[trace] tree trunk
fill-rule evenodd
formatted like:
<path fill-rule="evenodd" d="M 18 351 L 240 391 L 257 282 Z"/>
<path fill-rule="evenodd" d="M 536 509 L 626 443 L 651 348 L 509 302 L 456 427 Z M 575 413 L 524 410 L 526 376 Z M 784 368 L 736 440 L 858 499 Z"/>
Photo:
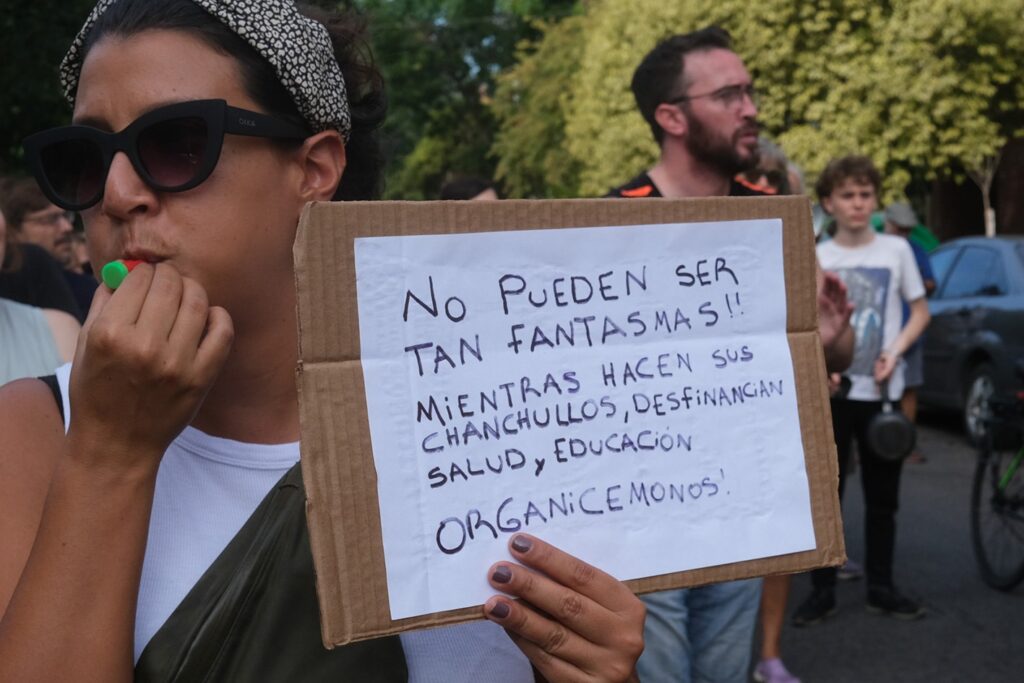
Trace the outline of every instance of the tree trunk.
<path fill-rule="evenodd" d="M 978 167 L 968 170 L 968 174 L 981 190 L 984 210 L 984 216 L 985 236 L 991 238 L 996 236 L 996 213 L 991 201 L 991 190 L 1001 157 L 1001 151 L 993 156 L 982 159 Z"/>
<path fill-rule="evenodd" d="M 992 202 L 991 193 L 992 183 L 990 179 L 981 190 L 981 200 L 985 207 L 985 238 L 995 238 L 995 209 L 992 208 Z"/>

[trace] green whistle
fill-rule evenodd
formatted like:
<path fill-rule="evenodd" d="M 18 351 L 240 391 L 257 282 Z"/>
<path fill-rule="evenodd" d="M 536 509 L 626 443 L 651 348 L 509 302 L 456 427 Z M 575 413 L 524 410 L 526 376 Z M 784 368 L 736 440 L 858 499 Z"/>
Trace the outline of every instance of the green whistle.
<path fill-rule="evenodd" d="M 112 290 L 116 290 L 131 271 L 139 264 L 144 261 L 138 260 L 129 260 L 119 259 L 108 263 L 101 269 L 101 277 L 103 282 Z"/>

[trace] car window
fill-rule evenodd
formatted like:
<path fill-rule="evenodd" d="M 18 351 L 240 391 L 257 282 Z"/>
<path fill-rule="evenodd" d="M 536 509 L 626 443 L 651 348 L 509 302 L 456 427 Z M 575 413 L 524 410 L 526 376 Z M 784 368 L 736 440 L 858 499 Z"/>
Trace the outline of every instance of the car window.
<path fill-rule="evenodd" d="M 981 247 L 967 247 L 957 261 L 943 289 L 942 299 L 982 296 L 994 296 L 1008 293 L 999 256 L 995 250 Z"/>
<path fill-rule="evenodd" d="M 941 291 L 942 286 L 949 270 L 962 250 L 957 247 L 946 247 L 937 250 L 929 254 L 929 261 L 932 268 L 936 284 Z"/>

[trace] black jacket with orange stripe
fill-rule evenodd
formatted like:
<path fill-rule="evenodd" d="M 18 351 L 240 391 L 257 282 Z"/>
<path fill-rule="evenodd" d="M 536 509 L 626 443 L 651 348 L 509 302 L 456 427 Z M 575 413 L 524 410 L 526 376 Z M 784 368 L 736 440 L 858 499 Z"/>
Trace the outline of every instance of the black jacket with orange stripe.
<path fill-rule="evenodd" d="M 648 174 L 645 171 L 624 185 L 612 189 L 604 196 L 611 198 L 635 198 L 650 197 L 659 198 L 663 196 Z M 741 177 L 732 179 L 730 185 L 729 196 L 764 196 L 774 194 L 769 188 L 752 184 Z"/>

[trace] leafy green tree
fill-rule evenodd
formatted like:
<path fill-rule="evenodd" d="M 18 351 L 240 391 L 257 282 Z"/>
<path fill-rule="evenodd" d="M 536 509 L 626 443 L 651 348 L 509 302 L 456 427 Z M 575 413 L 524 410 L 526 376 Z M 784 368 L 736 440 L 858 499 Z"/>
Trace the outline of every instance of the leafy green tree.
<path fill-rule="evenodd" d="M 1024 34 L 1024 0 L 976 0 L 970 3 L 942 0 L 925 1 L 898 3 L 881 37 L 891 77 L 883 80 L 878 93 L 899 134 L 896 145 L 907 168 L 924 170 L 926 178 L 968 175 L 981 189 L 987 235 L 995 235 L 996 217 L 991 200 L 991 187 L 1003 150 L 1010 140 L 1024 136 Z"/>
<path fill-rule="evenodd" d="M 871 72 L 866 67 L 873 54 L 871 37 L 882 26 L 882 4 L 870 0 L 820 0 L 816 1 L 766 0 L 756 3 L 728 0 L 670 3 L 639 0 L 627 7 L 608 2 L 592 4 L 583 61 L 587 64 L 573 84 L 573 106 L 567 130 L 568 148 L 575 158 L 588 161 L 582 174 L 581 193 L 598 194 L 654 162 L 658 152 L 645 122 L 636 110 L 628 84 L 641 57 L 662 38 L 713 24 L 726 27 L 762 91 L 761 120 L 771 137 L 804 125 L 813 130 L 832 125 L 829 149 L 805 148 L 818 154 L 815 158 L 791 148 L 783 135 L 783 147 L 814 174 L 834 155 L 862 150 L 858 127 L 851 119 L 861 114 L 857 99 L 845 100 L 842 115 L 837 117 L 839 84 Z"/>
<path fill-rule="evenodd" d="M 355 4 L 369 15 L 375 53 L 385 75 L 389 90 L 390 112 L 382 134 L 389 163 L 385 195 L 394 198 L 419 199 L 435 197 L 446 175 L 453 172 L 493 176 L 496 161 L 488 154 L 498 127 L 491 108 L 496 75 L 513 63 L 516 43 L 536 34 L 527 17 L 535 12 L 558 17 L 571 10 L 572 1 L 540 2 L 536 0 L 359 0 Z"/>
<path fill-rule="evenodd" d="M 568 37 L 549 27 L 533 51 L 521 51 L 521 61 L 510 73 L 510 101 L 536 113 L 541 122 L 517 134 L 523 116 L 503 115 L 498 149 L 505 178 L 544 178 L 544 166 L 558 160 L 579 179 L 574 192 L 563 184 L 558 194 L 597 195 L 653 163 L 658 151 L 629 91 L 630 77 L 641 57 L 662 38 L 716 23 L 728 29 L 762 92 L 760 111 L 766 134 L 778 140 L 790 156 L 813 178 L 832 157 L 850 153 L 868 153 L 884 171 L 886 199 L 902 195 L 909 183 L 966 174 L 986 188 L 1005 143 L 1024 129 L 1024 32 L 1024 0 L 961 2 L 957 0 L 763 0 L 755 4 L 739 0 L 696 0 L 682 4 L 640 0 L 628 3 L 593 0 L 571 31 L 582 43 L 555 50 Z M 562 94 L 535 102 L 522 94 L 553 75 L 531 61 L 547 51 L 563 57 L 567 74 L 553 90 Z M 533 138 L 542 151 L 526 149 Z M 535 179 L 520 186 L 537 187 Z"/>
<path fill-rule="evenodd" d="M 391 197 L 426 198 L 435 196 L 446 174 L 455 171 L 492 176 L 496 160 L 488 154 L 498 127 L 491 108 L 495 76 L 514 61 L 515 47 L 522 40 L 537 35 L 530 18 L 563 16 L 571 12 L 576 0 L 310 0 L 320 6 L 352 5 L 368 15 L 375 52 L 389 86 L 390 112 L 383 132 Z M 19 142 L 33 131 L 67 122 L 70 113 L 57 84 L 57 65 L 95 0 L 0 0 L 0 44 L 4 45 L 0 66 L 0 173 L 24 171 Z"/>
<path fill-rule="evenodd" d="M 21 141 L 29 134 L 50 127 L 67 123 L 70 117 L 70 110 L 59 87 L 58 64 L 93 5 L 93 0 L 0 0 L 0 103 L 0 174 L 25 172 L 21 150 Z"/>
<path fill-rule="evenodd" d="M 518 63 L 499 77 L 493 112 L 501 124 L 491 151 L 499 159 L 495 177 L 502 182 L 507 193 L 514 197 L 571 197 L 576 195 L 581 164 L 567 153 L 565 146 L 566 113 L 569 103 L 570 93 L 565 86 L 567 79 L 576 69 L 582 52 L 584 17 L 575 15 L 559 22 L 548 22 L 538 25 L 544 37 L 537 41 L 525 41 L 520 45 Z"/>
<path fill-rule="evenodd" d="M 1021 0 L 962 3 L 951 0 L 893 2 L 891 11 L 871 17 L 871 31 L 842 46 L 851 55 L 813 106 L 797 112 L 790 126 L 778 129 L 783 147 L 815 173 L 833 156 L 853 150 L 868 154 L 884 169 L 887 199 L 901 196 L 911 180 L 971 176 L 982 190 L 986 208 L 990 208 L 989 191 L 1001 150 L 1009 139 L 1021 131 L 1024 120 L 1024 87 L 1018 77 L 1024 67 L 1024 39 L 1017 28 L 1024 19 L 1024 4 Z M 987 213 L 994 233 L 994 213 Z"/>

